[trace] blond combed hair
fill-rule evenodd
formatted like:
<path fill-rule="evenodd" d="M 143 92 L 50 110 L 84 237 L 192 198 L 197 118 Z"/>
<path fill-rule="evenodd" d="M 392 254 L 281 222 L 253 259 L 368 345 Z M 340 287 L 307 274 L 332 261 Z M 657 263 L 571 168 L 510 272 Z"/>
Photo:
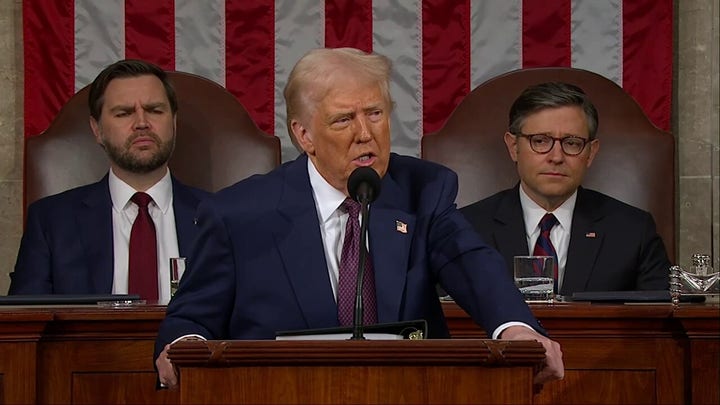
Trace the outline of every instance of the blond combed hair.
<path fill-rule="evenodd" d="M 309 51 L 296 63 L 289 76 L 284 91 L 284 97 L 286 105 L 287 123 L 288 131 L 294 144 L 298 146 L 292 131 L 291 120 L 307 121 L 314 112 L 315 107 L 333 87 L 337 76 L 335 72 L 341 69 L 345 72 L 349 70 L 358 77 L 370 83 L 376 83 L 380 88 L 381 92 L 392 109 L 393 103 L 390 95 L 389 86 L 391 63 L 387 57 L 376 53 L 367 53 L 361 50 L 353 48 L 320 48 Z"/>

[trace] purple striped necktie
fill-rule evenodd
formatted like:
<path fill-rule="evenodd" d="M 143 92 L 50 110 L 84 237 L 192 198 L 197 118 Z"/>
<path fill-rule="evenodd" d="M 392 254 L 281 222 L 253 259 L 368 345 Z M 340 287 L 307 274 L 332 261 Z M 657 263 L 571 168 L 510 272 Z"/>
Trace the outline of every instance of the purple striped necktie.
<path fill-rule="evenodd" d="M 359 265 L 359 244 L 360 234 L 359 213 L 361 207 L 359 203 L 347 198 L 342 204 L 343 208 L 349 215 L 346 227 L 340 262 L 337 299 L 338 309 L 338 318 L 340 325 L 347 326 L 353 324 L 358 265 Z M 362 290 L 364 309 L 363 324 L 367 325 L 377 323 L 374 275 L 372 261 L 368 253 L 366 261 L 363 286 Z"/>
<path fill-rule="evenodd" d="M 533 256 L 550 256 L 554 258 L 554 267 L 553 271 L 554 285 L 554 289 L 557 294 L 558 290 L 558 260 L 556 251 L 550 239 L 550 232 L 555 225 L 559 223 L 556 217 L 550 213 L 546 213 L 541 220 L 539 224 L 541 232 L 536 242 L 533 252 Z"/>

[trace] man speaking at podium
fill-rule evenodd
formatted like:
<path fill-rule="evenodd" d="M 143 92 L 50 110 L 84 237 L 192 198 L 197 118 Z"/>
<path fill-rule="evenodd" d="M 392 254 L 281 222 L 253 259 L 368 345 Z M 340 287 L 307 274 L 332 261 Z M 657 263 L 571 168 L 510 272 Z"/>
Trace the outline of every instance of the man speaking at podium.
<path fill-rule="evenodd" d="M 155 354 L 160 382 L 173 388 L 177 383 L 177 374 L 167 358 L 168 345 L 179 338 L 230 339 L 274 339 L 276 331 L 324 328 L 349 325 L 352 317 L 347 312 L 355 297 L 355 274 L 346 276 L 348 257 L 358 257 L 344 241 L 357 237 L 358 210 L 348 191 L 348 179 L 357 168 L 370 167 L 380 176 L 380 191 L 370 206 L 366 246 L 368 251 L 363 294 L 365 323 L 383 323 L 419 319 L 428 321 L 428 338 L 449 338 L 449 333 L 435 288 L 437 283 L 447 290 L 464 310 L 494 338 L 541 341 L 547 352 L 546 367 L 535 377 L 536 384 L 563 377 L 564 369 L 559 344 L 547 338 L 508 275 L 501 255 L 485 244 L 456 208 L 457 179 L 454 172 L 436 164 L 390 153 L 390 115 L 394 106 L 389 93 L 390 61 L 383 56 L 347 48 L 313 50 L 304 56 L 291 71 L 284 93 L 290 135 L 304 154 L 266 175 L 252 177 L 217 193 L 198 207 L 200 235 L 190 258 L 189 267 L 160 327 Z"/>

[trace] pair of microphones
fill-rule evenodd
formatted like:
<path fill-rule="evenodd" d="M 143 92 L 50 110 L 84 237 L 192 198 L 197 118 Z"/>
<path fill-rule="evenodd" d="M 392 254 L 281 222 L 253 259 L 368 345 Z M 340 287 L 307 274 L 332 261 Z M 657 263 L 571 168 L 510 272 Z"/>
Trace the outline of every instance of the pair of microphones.
<path fill-rule="evenodd" d="M 353 320 L 353 324 L 351 340 L 364 340 L 364 326 L 363 321 L 364 307 L 362 290 L 365 273 L 365 266 L 368 251 L 366 243 L 369 218 L 369 204 L 377 199 L 380 193 L 381 181 L 379 176 L 375 170 L 370 167 L 359 167 L 352 172 L 348 179 L 347 189 L 350 197 L 361 204 L 361 219 L 359 245 L 359 255 Z"/>

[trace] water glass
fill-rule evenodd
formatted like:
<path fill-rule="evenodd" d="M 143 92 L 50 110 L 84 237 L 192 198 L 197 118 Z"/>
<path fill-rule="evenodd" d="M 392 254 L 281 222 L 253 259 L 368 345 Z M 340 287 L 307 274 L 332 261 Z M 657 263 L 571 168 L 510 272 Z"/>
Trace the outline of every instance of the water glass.
<path fill-rule="evenodd" d="M 554 258 L 551 256 L 514 256 L 514 277 L 515 283 L 518 288 L 527 302 L 552 302 L 554 297 Z"/>
<path fill-rule="evenodd" d="M 186 268 L 186 257 L 174 257 L 169 259 L 170 263 L 170 288 L 171 296 L 174 296 L 179 284 L 181 278 Z"/>

